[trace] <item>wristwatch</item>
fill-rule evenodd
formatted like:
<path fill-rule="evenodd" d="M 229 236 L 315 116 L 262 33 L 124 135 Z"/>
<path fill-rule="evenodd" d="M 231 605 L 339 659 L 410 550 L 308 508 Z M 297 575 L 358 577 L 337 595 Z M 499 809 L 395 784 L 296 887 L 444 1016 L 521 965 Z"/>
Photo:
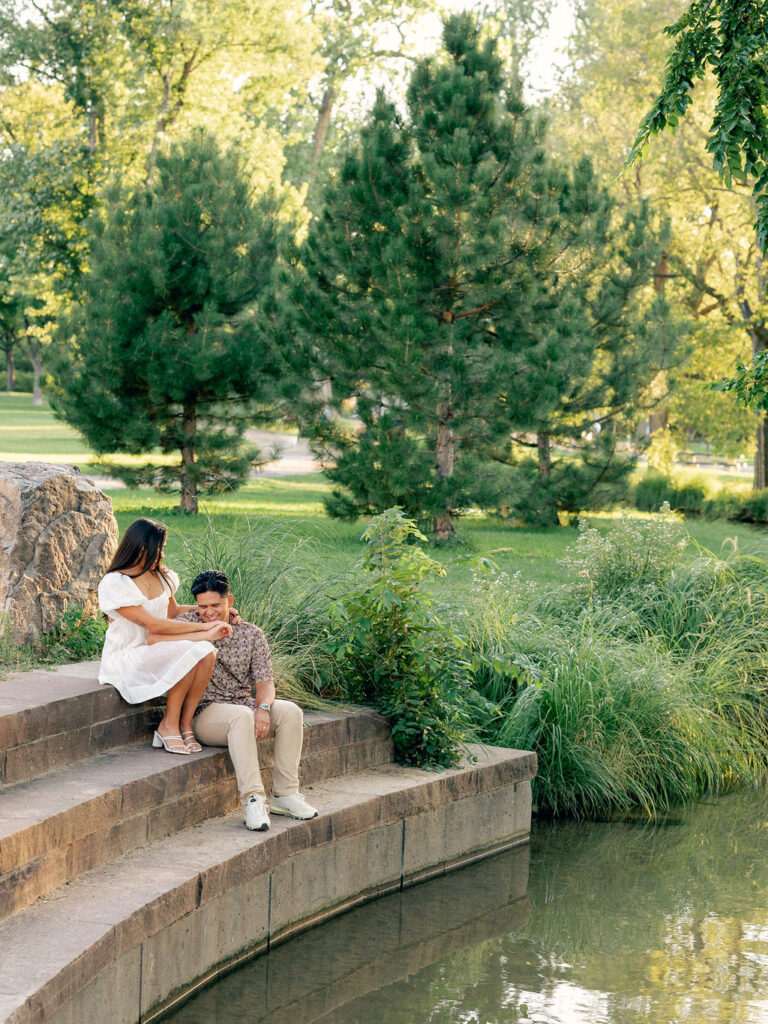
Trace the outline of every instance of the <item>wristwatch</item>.
<path fill-rule="evenodd" d="M 257 705 L 257 710 L 264 710 L 268 712 L 272 711 L 271 710 L 271 705 L 268 703 L 262 703 Z"/>

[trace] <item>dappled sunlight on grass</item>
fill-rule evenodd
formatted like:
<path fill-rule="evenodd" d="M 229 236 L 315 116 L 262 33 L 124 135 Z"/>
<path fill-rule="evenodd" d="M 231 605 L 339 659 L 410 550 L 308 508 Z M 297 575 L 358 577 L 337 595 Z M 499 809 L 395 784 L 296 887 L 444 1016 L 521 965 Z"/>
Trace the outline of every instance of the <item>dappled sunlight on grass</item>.
<path fill-rule="evenodd" d="M 331 485 L 320 473 L 277 478 L 253 477 L 238 491 L 200 498 L 202 515 L 196 518 L 178 511 L 178 494 L 164 494 L 149 488 L 108 488 L 121 531 L 134 519 L 143 516 L 160 519 L 169 526 L 169 563 L 181 549 L 183 539 L 202 535 L 210 515 L 218 529 L 229 532 L 242 524 L 244 517 L 276 519 L 290 525 L 296 535 L 314 540 L 300 554 L 328 576 L 353 565 L 362 553 L 361 536 L 367 521 L 343 522 L 326 517 L 322 499 L 331 492 Z M 435 594 L 463 593 L 470 584 L 473 556 L 489 554 L 506 573 L 520 572 L 522 578 L 544 588 L 562 583 L 563 573 L 558 563 L 577 536 L 576 519 L 567 527 L 529 529 L 474 511 L 458 521 L 457 543 L 434 550 L 434 557 L 450 565 L 447 577 L 432 584 Z M 0 394 L 0 460 L 66 462 L 78 465 L 89 475 L 102 475 L 91 453 L 76 431 L 54 417 L 48 405 L 34 409 L 31 394 Z M 688 519 L 685 526 L 696 543 L 716 553 L 734 542 L 740 552 L 764 550 L 768 543 L 768 531 L 736 523 Z M 649 514 L 631 509 L 587 514 L 590 525 L 602 530 L 610 529 L 620 516 L 645 517 Z M 139 464 L 150 456 L 113 456 L 116 461 Z"/>

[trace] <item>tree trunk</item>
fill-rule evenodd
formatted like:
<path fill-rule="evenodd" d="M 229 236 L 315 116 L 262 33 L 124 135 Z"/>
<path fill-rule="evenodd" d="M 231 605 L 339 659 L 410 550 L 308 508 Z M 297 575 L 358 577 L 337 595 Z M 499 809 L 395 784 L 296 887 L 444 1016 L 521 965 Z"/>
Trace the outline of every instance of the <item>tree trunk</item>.
<path fill-rule="evenodd" d="M 194 404 L 185 404 L 183 410 L 183 432 L 184 438 L 181 450 L 182 460 L 180 509 L 194 514 L 198 513 L 197 485 L 194 476 L 195 448 L 196 422 L 196 408 Z"/>
<path fill-rule="evenodd" d="M 147 179 L 148 181 L 154 168 L 158 149 L 161 138 L 166 128 L 168 114 L 171 82 L 170 81 L 170 70 L 162 76 L 163 86 L 163 90 L 160 107 L 152 139 L 151 147 L 146 162 L 146 169 Z"/>
<path fill-rule="evenodd" d="M 436 459 L 437 473 L 440 480 L 446 480 L 452 478 L 454 469 L 455 449 L 455 444 L 453 432 L 450 426 L 451 410 L 447 404 L 442 404 L 438 409 L 438 423 L 436 447 Z M 435 538 L 440 541 L 446 540 L 454 535 L 455 529 L 451 505 L 446 501 L 445 507 L 440 513 L 435 515 L 433 522 L 433 527 Z"/>
<path fill-rule="evenodd" d="M 756 450 L 754 462 L 753 488 L 756 490 L 765 488 L 768 484 L 768 447 L 766 435 L 766 415 L 764 411 L 760 411 L 757 415 L 756 438 Z"/>
<path fill-rule="evenodd" d="M 42 345 L 40 341 L 27 335 L 26 342 L 27 353 L 33 368 L 33 406 L 37 407 L 42 406 L 43 400 L 41 383 L 44 366 L 42 356 Z"/>
<path fill-rule="evenodd" d="M 330 124 L 333 107 L 336 97 L 336 89 L 330 85 L 324 92 L 319 109 L 313 137 L 313 145 L 311 163 L 308 179 L 311 184 L 315 180 L 324 148 Z"/>
<path fill-rule="evenodd" d="M 6 348 L 6 391 L 11 392 L 15 391 L 15 369 L 13 347 Z"/>
<path fill-rule="evenodd" d="M 654 410 L 649 413 L 649 433 L 652 434 L 659 430 L 664 430 L 668 427 L 669 417 L 667 408 L 659 410 Z"/>
<path fill-rule="evenodd" d="M 540 506 L 541 510 L 539 517 L 540 525 L 559 525 L 557 510 L 552 503 L 552 496 L 549 488 L 552 471 L 552 465 L 550 441 L 548 433 L 540 431 L 537 435 L 538 469 L 538 477 L 541 488 L 540 492 L 543 499 Z"/>
<path fill-rule="evenodd" d="M 551 476 L 552 465 L 551 460 L 551 452 L 549 435 L 545 432 L 537 433 L 538 468 L 538 472 L 540 480 L 548 480 Z"/>
<path fill-rule="evenodd" d="M 766 415 L 765 411 L 759 411 L 757 415 L 756 432 L 756 450 L 754 462 L 753 489 L 758 490 L 768 486 L 768 439 L 766 435 Z M 765 332 L 754 329 L 749 331 L 752 344 L 752 352 L 753 358 L 766 348 Z"/>

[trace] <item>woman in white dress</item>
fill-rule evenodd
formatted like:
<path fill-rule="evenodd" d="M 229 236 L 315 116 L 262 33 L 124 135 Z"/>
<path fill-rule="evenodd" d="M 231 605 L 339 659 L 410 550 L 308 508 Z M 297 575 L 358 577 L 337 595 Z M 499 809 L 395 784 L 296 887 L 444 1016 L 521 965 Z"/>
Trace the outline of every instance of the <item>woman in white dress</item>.
<path fill-rule="evenodd" d="M 99 674 L 100 683 L 113 685 L 127 702 L 135 704 L 166 694 L 166 712 L 154 733 L 153 746 L 178 754 L 188 754 L 202 749 L 192 730 L 193 716 L 213 671 L 215 652 L 212 642 L 232 633 L 231 625 L 220 622 L 203 624 L 175 621 L 175 617 L 193 606 L 178 606 L 174 596 L 179 584 L 178 576 L 162 564 L 167 528 L 152 520 L 138 519 L 129 526 L 98 589 L 99 608 L 109 619 Z"/>

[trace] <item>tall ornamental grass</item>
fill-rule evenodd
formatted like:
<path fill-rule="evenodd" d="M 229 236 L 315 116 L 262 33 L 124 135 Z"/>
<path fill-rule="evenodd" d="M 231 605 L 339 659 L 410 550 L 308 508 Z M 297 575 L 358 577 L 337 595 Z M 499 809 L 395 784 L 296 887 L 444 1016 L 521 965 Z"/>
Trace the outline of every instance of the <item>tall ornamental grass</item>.
<path fill-rule="evenodd" d="M 237 609 L 242 618 L 262 628 L 270 643 L 276 683 L 281 697 L 293 700 L 308 708 L 326 708 L 330 705 L 324 696 L 344 694 L 335 660 L 328 651 L 329 605 L 348 585 L 343 576 L 328 579 L 319 577 L 306 567 L 307 558 L 296 559 L 298 549 L 314 542 L 298 536 L 290 525 L 243 517 L 238 526 L 228 532 L 215 529 L 211 520 L 201 535 L 184 541 L 179 563 L 180 573 L 187 589 L 186 600 L 194 602 L 188 589 L 195 576 L 206 569 L 217 569 L 227 573 Z"/>
<path fill-rule="evenodd" d="M 648 520 L 624 519 L 606 536 L 582 524 L 578 542 L 563 562 L 564 584 L 542 599 L 509 579 L 478 580 L 470 607 L 454 616 L 463 623 L 478 688 L 495 711 L 484 716 L 485 737 L 493 743 L 536 751 L 540 761 L 534 796 L 541 813 L 594 818 L 640 813 L 651 818 L 704 794 L 762 782 L 768 761 L 768 565 L 763 558 L 735 554 L 723 558 L 701 550 L 692 561 L 686 554 L 688 539 L 682 524 L 667 511 Z"/>

